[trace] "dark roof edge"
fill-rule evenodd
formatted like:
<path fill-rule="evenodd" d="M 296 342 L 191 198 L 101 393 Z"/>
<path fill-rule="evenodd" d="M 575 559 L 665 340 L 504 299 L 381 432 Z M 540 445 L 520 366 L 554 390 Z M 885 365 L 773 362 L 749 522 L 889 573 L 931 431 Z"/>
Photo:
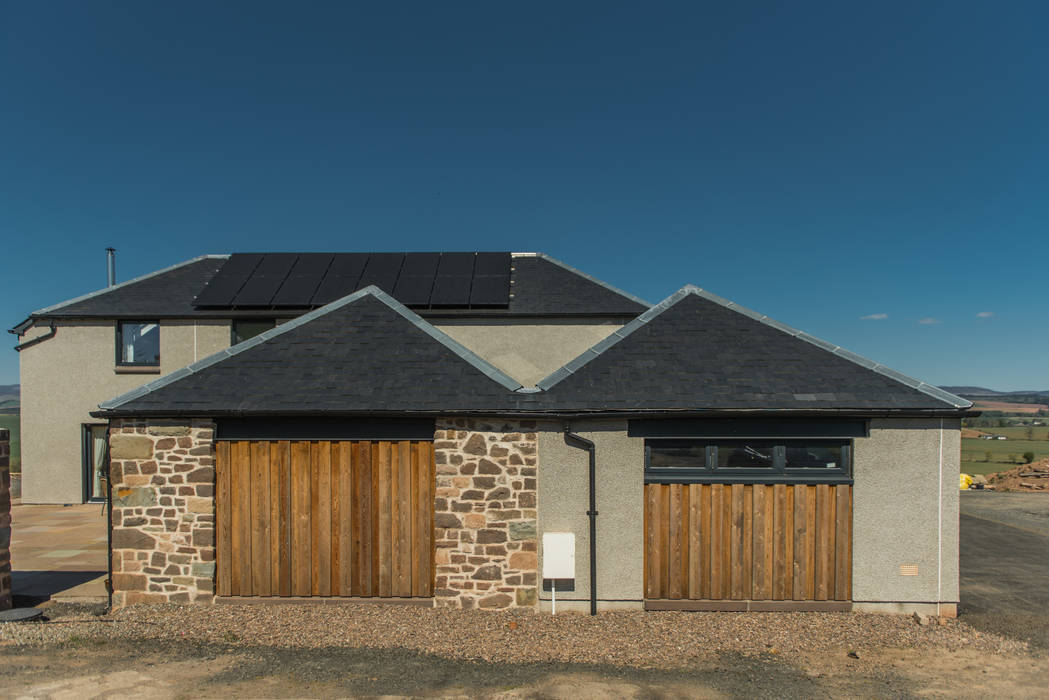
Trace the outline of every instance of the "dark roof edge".
<path fill-rule="evenodd" d="M 956 418 L 981 415 L 979 411 L 946 408 L 936 409 L 716 409 L 704 410 L 682 409 L 612 409 L 596 410 L 458 409 L 418 411 L 401 410 L 393 411 L 315 411 L 289 412 L 285 410 L 271 411 L 150 409 L 130 411 L 118 409 L 93 410 L 89 415 L 98 418 L 151 417 L 175 418 L 180 417 L 266 417 L 289 416 L 401 417 L 422 416 L 484 416 L 496 418 L 559 419 L 611 419 L 686 418 L 787 417 L 886 418 Z"/>
<path fill-rule="evenodd" d="M 230 255 L 224 254 L 213 255 L 208 254 L 199 256 L 141 276 L 71 299 L 35 311 L 30 314 L 30 319 L 44 317 L 49 313 L 56 311 L 66 306 L 99 296 L 149 279 L 172 271 L 182 267 L 208 259 L 227 259 Z"/>
<path fill-rule="evenodd" d="M 545 391 L 572 374 L 596 357 L 689 295 L 693 294 L 779 330 L 798 339 L 809 343 L 860 366 L 878 373 L 906 386 L 952 406 L 956 409 L 967 409 L 973 406 L 972 402 L 899 372 L 879 363 L 794 328 L 693 285 L 686 285 L 669 297 L 640 315 L 633 321 L 615 332 L 539 382 L 536 386 Z"/>
<path fill-rule="evenodd" d="M 652 307 L 651 303 L 616 287 L 588 274 L 570 266 L 563 262 L 544 253 L 515 252 L 511 254 L 511 258 L 526 257 L 537 257 L 545 260 L 606 289 L 621 296 L 645 307 Z"/>
<path fill-rule="evenodd" d="M 436 328 L 374 285 L 371 285 L 256 336 L 248 340 L 220 351 L 189 365 L 98 405 L 100 409 L 111 410 L 213 365 L 299 327 L 331 312 L 369 295 L 379 300 L 494 381 L 511 391 L 521 388 L 521 384 L 487 362 L 446 334 Z"/>

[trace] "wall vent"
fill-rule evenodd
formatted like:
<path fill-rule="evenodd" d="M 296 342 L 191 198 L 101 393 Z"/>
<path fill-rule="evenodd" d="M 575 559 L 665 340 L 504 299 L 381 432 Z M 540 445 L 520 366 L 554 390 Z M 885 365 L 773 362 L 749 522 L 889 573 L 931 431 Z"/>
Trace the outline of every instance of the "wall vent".
<path fill-rule="evenodd" d="M 904 564 L 900 566 L 900 576 L 918 576 L 918 564 Z"/>

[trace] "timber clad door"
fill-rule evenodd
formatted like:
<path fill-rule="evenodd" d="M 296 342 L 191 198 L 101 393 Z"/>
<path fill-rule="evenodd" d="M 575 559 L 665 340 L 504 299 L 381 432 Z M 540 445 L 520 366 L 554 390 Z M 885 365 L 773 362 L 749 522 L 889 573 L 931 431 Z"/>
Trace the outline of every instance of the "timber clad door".
<path fill-rule="evenodd" d="M 649 484 L 645 485 L 645 561 L 644 565 L 645 597 L 650 601 L 847 601 L 851 600 L 852 514 L 852 489 L 851 485 L 753 484 Z"/>
<path fill-rule="evenodd" d="M 298 596 L 431 597 L 434 590 L 433 498 L 435 478 L 433 444 L 425 441 L 316 441 L 220 440 L 216 442 L 216 589 L 219 596 Z"/>

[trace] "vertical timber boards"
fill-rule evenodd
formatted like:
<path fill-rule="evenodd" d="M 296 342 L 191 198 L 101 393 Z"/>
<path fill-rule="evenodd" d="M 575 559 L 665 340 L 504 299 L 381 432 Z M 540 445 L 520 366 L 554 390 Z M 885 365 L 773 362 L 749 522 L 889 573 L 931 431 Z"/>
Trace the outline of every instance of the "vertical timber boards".
<path fill-rule="evenodd" d="M 292 596 L 343 597 L 431 597 L 434 591 L 433 508 L 435 470 L 433 444 L 421 441 L 220 441 L 216 442 L 216 593 L 221 596 L 285 597 Z"/>
<path fill-rule="evenodd" d="M 792 601 L 848 602 L 851 598 L 852 518 L 852 489 L 851 485 L 646 484 L 644 498 L 645 544 L 644 587 L 646 599 L 662 601 L 770 601 L 786 606 Z"/>

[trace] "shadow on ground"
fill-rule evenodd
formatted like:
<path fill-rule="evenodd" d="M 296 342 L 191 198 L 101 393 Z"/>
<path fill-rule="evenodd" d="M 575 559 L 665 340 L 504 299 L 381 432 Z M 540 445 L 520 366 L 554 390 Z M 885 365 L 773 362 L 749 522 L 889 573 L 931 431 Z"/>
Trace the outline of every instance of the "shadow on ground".
<path fill-rule="evenodd" d="M 15 598 L 25 601 L 36 601 L 29 604 L 34 605 L 47 600 L 53 595 L 93 580 L 106 574 L 106 571 L 99 571 L 13 570 L 12 575 L 12 588 Z"/>

